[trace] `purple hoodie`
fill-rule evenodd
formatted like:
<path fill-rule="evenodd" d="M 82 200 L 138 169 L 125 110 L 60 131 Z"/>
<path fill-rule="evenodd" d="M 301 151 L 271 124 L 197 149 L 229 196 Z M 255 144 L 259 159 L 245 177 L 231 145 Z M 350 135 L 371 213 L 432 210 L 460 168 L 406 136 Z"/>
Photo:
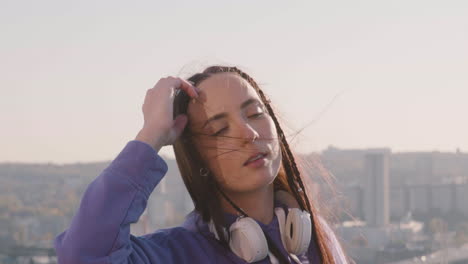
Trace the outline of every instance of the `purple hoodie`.
<path fill-rule="evenodd" d="M 191 212 L 181 226 L 158 230 L 153 233 L 138 237 L 130 234 L 130 224 L 137 222 L 146 207 L 148 197 L 167 172 L 168 168 L 166 163 L 149 144 L 136 140 L 131 140 L 111 163 L 88 187 L 84 194 L 79 208 L 73 219 L 69 228 L 56 237 L 54 242 L 59 264 L 72 264 L 149 263 L 155 264 L 188 263 L 247 263 L 232 252 L 222 247 L 209 230 L 207 225 L 195 211 Z M 281 242 L 277 218 L 274 216 L 273 220 L 267 225 L 257 221 L 265 233 L 267 233 L 286 257 L 287 253 Z M 316 246 L 312 241 L 307 253 L 299 257 L 302 263 L 319 263 Z M 331 229 L 327 229 L 336 245 L 335 256 L 337 263 L 346 263 L 341 249 Z M 236 215 L 225 213 L 228 225 L 235 221 Z M 256 264 L 271 263 L 268 256 Z M 284 206 L 279 203 L 275 206 Z"/>

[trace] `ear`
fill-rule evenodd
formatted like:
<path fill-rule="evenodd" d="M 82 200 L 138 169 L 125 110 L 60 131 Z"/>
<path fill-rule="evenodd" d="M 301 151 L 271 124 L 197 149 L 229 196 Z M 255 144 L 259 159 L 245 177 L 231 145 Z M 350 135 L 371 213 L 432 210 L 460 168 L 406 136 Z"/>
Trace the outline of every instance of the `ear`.
<path fill-rule="evenodd" d="M 279 190 L 275 192 L 275 200 L 279 201 L 288 206 L 288 208 L 300 208 L 300 207 L 294 196 L 286 191 L 282 190 Z"/>

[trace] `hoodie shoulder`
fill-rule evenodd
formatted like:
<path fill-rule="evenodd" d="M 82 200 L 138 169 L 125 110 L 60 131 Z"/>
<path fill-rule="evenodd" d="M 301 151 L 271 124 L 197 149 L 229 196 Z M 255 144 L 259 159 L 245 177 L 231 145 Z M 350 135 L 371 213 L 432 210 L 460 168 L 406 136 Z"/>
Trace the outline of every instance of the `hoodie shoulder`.
<path fill-rule="evenodd" d="M 179 226 L 168 228 L 160 229 L 150 234 L 142 236 L 144 238 L 149 239 L 154 241 L 165 242 L 175 239 L 179 239 L 184 237 L 193 236 L 202 233 L 209 232 L 207 224 L 203 221 L 197 212 L 192 211 L 185 217 L 185 221 Z"/>
<path fill-rule="evenodd" d="M 189 231 L 194 232 L 203 232 L 208 230 L 208 226 L 206 222 L 203 221 L 199 213 L 194 210 L 185 216 L 185 220 L 181 227 Z"/>

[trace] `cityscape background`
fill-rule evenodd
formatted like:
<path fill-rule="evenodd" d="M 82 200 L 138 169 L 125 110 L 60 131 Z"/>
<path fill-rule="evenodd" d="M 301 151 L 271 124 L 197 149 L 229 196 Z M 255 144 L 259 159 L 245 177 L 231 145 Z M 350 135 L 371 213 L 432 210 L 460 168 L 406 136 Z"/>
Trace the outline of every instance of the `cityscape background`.
<path fill-rule="evenodd" d="M 333 221 L 335 230 L 357 263 L 468 263 L 468 208 L 465 203 L 468 193 L 468 102 L 468 2 L 460 0 L 330 1 L 238 1 L 230 3 L 209 0 L 193 1 L 74 1 L 19 1 L 1 1 L 0 16 L 0 71 L 0 250 L 0 263 L 55 263 L 52 239 L 68 227 L 86 187 L 137 134 L 143 123 L 141 108 L 146 90 L 150 88 L 162 77 L 170 75 L 186 77 L 215 63 L 236 66 L 252 75 L 272 100 L 293 149 L 309 164 L 306 171 L 318 200 L 337 217 Z M 175 165 L 172 148 L 165 147 L 160 151 L 169 165 L 169 172 L 152 195 L 146 211 L 131 230 L 136 235 L 179 224 L 193 207 L 183 185 Z M 328 186 L 320 175 L 331 177 L 334 187 Z"/>
<path fill-rule="evenodd" d="M 308 168 L 307 178 L 311 180 L 314 199 L 336 217 L 330 219 L 345 248 L 357 263 L 399 263 L 416 263 L 413 259 L 433 258 L 434 263 L 468 263 L 468 208 L 464 202 L 468 199 L 468 152 L 392 152 L 389 148 L 366 149 L 341 149 L 330 146 L 322 152 L 298 156 Z M 51 247 L 53 238 L 67 228 L 79 205 L 80 199 L 88 184 L 109 165 L 109 161 L 92 163 L 77 163 L 64 165 L 0 163 L 0 263 L 55 263 L 54 251 Z M 175 160 L 164 156 L 169 168 L 168 172 L 149 198 L 147 208 L 137 223 L 132 224 L 131 231 L 133 235 L 143 235 L 161 228 L 173 227 L 182 223 L 186 215 L 194 208 L 179 174 Z M 323 178 L 327 176 L 332 178 L 331 187 Z"/>

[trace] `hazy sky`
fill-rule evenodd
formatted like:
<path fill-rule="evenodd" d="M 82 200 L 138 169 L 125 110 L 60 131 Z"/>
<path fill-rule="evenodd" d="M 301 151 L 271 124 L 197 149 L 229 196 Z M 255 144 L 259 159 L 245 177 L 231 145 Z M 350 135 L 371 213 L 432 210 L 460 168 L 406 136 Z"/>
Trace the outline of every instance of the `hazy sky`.
<path fill-rule="evenodd" d="M 167 75 L 187 76 L 212 64 L 235 65 L 247 71 L 261 84 L 293 131 L 309 124 L 292 143 L 300 152 L 321 151 L 329 145 L 346 148 L 390 147 L 394 151 L 454 151 L 458 146 L 463 152 L 468 150 L 468 1 L 374 1 L 138 1 L 3 1 L 0 8 L 0 126 L 0 161 L 43 162 L 65 163 L 108 160 L 115 158 L 128 141 L 133 139 L 143 124 L 141 108 L 146 90 Z M 173 152 L 171 146 L 160 150 L 168 156 Z"/>

